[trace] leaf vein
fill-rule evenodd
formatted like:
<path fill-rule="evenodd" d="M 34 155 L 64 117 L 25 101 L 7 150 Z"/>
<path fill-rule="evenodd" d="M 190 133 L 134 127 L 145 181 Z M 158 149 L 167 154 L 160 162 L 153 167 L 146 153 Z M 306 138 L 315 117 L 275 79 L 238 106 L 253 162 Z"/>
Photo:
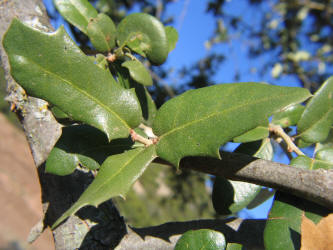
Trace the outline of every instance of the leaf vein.
<path fill-rule="evenodd" d="M 75 85 L 69 81 L 54 73 L 44 68 L 40 65 L 34 61 L 27 58 L 25 59 L 33 63 L 46 73 L 50 74 L 59 79 L 63 82 L 69 85 L 74 88 L 79 92 L 86 96 L 90 99 L 95 102 L 103 108 L 111 113 L 128 128 L 130 129 L 130 126 L 114 111 L 109 107 L 90 94 L 86 91 L 79 88 Z"/>
<path fill-rule="evenodd" d="M 248 103 L 244 103 L 221 111 L 214 112 L 202 118 L 197 120 L 193 120 L 180 126 L 173 129 L 165 133 L 160 136 L 160 140 L 164 137 L 177 131 L 183 129 L 192 125 L 196 123 L 200 123 L 201 122 L 212 118 L 222 114 L 225 113 L 230 112 L 239 108 L 249 105 Z M 267 100 L 278 99 L 282 96 L 287 96 L 287 93 L 286 95 L 282 95 L 268 98 L 264 98 L 250 104 L 251 105 L 252 105 L 267 101 Z"/>

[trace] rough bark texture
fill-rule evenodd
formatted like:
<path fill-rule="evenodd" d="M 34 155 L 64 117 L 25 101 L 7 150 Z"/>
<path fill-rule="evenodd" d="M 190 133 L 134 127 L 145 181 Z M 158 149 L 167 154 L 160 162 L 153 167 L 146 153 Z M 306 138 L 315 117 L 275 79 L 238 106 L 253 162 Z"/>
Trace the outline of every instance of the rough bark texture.
<path fill-rule="evenodd" d="M 86 173 L 77 171 L 72 175 L 64 177 L 58 177 L 53 175 L 45 174 L 44 169 L 44 163 L 50 151 L 59 137 L 61 132 L 61 127 L 55 120 L 52 115 L 45 107 L 45 102 L 39 99 L 26 96 L 24 92 L 11 77 L 9 72 L 10 68 L 6 54 L 1 44 L 0 56 L 1 60 L 1 65 L 4 69 L 8 88 L 8 95 L 7 99 L 15 109 L 19 117 L 32 152 L 35 164 L 38 169 L 39 176 L 42 192 L 42 197 L 43 207 L 46 211 L 44 222 L 45 226 L 51 225 L 66 209 L 68 209 L 92 180 L 92 176 Z M 78 216 L 72 216 L 63 224 L 53 231 L 56 249 L 76 249 L 81 247 L 83 249 L 109 249 L 115 247 L 126 232 L 126 228 L 123 220 L 114 206 L 111 201 L 105 203 L 98 208 L 87 208 L 81 211 Z M 16 17 L 32 26 L 45 31 L 52 31 L 45 9 L 41 0 L 10 0 L 12 1 L 0 0 L 0 37 L 2 38 L 12 19 Z M 40 230 L 38 226 L 36 231 Z"/>

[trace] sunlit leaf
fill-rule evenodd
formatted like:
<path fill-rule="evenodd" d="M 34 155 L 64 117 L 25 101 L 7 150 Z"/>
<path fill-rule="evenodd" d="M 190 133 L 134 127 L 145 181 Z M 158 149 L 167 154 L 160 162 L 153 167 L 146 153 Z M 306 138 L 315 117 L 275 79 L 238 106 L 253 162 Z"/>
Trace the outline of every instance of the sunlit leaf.
<path fill-rule="evenodd" d="M 87 34 L 87 27 L 90 20 L 91 19 L 97 17 L 98 14 L 96 10 L 88 1 L 89 0 L 54 0 L 54 3 L 57 9 L 62 16 L 70 23 L 75 26 L 84 33 Z"/>
<path fill-rule="evenodd" d="M 175 250 L 191 250 L 195 249 L 208 250 L 213 250 L 220 249 L 222 250 L 226 248 L 226 242 L 225 238 L 223 234 L 219 232 L 207 229 L 203 229 L 199 230 L 191 230 L 183 234 L 180 239 L 176 242 Z"/>
<path fill-rule="evenodd" d="M 144 13 L 134 13 L 124 18 L 119 24 L 117 28 L 117 38 L 120 46 L 123 46 L 125 44 L 132 50 L 137 53 L 147 57 L 153 64 L 159 65 L 163 63 L 166 59 L 169 51 L 169 46 L 167 37 L 164 26 L 159 20 L 152 16 Z"/>
<path fill-rule="evenodd" d="M 321 160 L 326 162 L 331 163 L 332 167 L 333 165 L 333 147 L 326 147 L 328 148 L 323 148 L 317 151 L 315 157 L 316 159 Z"/>
<path fill-rule="evenodd" d="M 324 141 L 317 143 L 316 144 L 315 150 L 316 152 L 324 148 L 333 148 L 333 129 L 331 129 L 328 136 L 325 141 Z"/>
<path fill-rule="evenodd" d="M 320 159 L 313 159 L 306 156 L 301 155 L 291 160 L 290 165 L 305 169 L 314 170 L 322 168 L 325 169 L 332 169 L 333 167 L 333 162 L 331 161 L 324 160 Z"/>
<path fill-rule="evenodd" d="M 166 102 L 158 111 L 153 124 L 153 132 L 160 137 L 157 146 L 157 152 L 160 157 L 168 161 L 178 167 L 180 159 L 186 156 L 210 156 L 219 158 L 219 146 L 240 135 L 260 125 L 262 121 L 266 119 L 275 112 L 289 105 L 301 102 L 310 96 L 307 90 L 302 88 L 282 87 L 258 83 L 241 83 L 237 84 L 221 84 L 195 90 L 191 90 Z"/>
<path fill-rule="evenodd" d="M 327 137 L 332 126 L 333 122 L 333 77 L 331 77 L 318 89 L 312 98 L 306 106 L 306 108 L 301 117 L 297 125 L 297 129 L 298 135 L 304 141 L 313 143 L 318 142 L 324 141 Z"/>
<path fill-rule="evenodd" d="M 101 203 L 113 197 L 118 196 L 124 197 L 132 185 L 142 174 L 147 166 L 152 162 L 156 155 L 154 145 L 146 148 L 139 148 L 127 151 L 126 152 L 108 157 L 102 165 L 95 179 L 84 192 L 76 203 L 70 208 L 56 221 L 52 227 L 54 228 L 69 216 L 73 214 L 81 208 L 87 205 L 97 206 Z"/>
<path fill-rule="evenodd" d="M 233 139 L 234 142 L 238 143 L 242 143 L 254 141 L 260 140 L 264 138 L 267 138 L 269 134 L 269 132 L 268 123 L 267 126 L 259 126 L 241 135 L 234 138 Z"/>
<path fill-rule="evenodd" d="M 132 79 L 136 81 L 136 82 L 146 86 L 151 86 L 153 83 L 151 75 L 142 63 L 138 61 L 126 61 L 121 65 L 126 68 L 127 68 Z"/>
<path fill-rule="evenodd" d="M 168 41 L 168 48 L 170 53 L 173 49 L 175 49 L 177 41 L 178 41 L 178 33 L 176 29 L 171 26 L 166 26 L 165 28 L 166 34 Z"/>
<path fill-rule="evenodd" d="M 89 37 L 92 44 L 98 51 L 103 52 L 107 52 L 114 48 L 116 44 L 115 42 L 116 34 L 116 27 L 111 19 L 106 15 L 102 13 L 95 18 L 91 18 L 89 21 L 87 28 L 87 34 Z"/>
<path fill-rule="evenodd" d="M 141 112 L 139 103 L 133 90 L 128 90 L 124 89 L 117 84 L 109 72 L 100 68 L 88 57 L 82 53 L 66 33 L 62 27 L 56 33 L 44 33 L 26 26 L 16 19 L 14 19 L 4 38 L 3 44 L 9 56 L 11 68 L 11 74 L 20 85 L 26 90 L 28 94 L 45 100 L 56 106 L 75 120 L 91 125 L 105 132 L 110 140 L 116 138 L 126 138 L 131 128 L 137 127 L 141 120 Z"/>

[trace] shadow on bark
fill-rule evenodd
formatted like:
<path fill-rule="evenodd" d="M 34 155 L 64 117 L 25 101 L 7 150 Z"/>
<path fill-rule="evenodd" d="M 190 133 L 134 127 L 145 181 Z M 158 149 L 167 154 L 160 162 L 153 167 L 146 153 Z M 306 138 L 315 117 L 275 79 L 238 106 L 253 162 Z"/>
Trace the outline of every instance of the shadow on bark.
<path fill-rule="evenodd" d="M 240 225 L 233 225 L 232 221 L 236 218 L 229 218 L 231 219 L 219 220 L 204 220 L 181 222 L 171 222 L 156 226 L 143 228 L 130 228 L 144 240 L 146 236 L 150 236 L 162 239 L 169 242 L 169 238 L 174 235 L 179 235 L 191 230 L 206 229 L 210 229 L 218 231 L 224 234 L 228 241 L 241 244 L 248 249 L 259 248 L 263 246 L 263 231 L 265 226 L 266 220 L 243 220 Z"/>
<path fill-rule="evenodd" d="M 74 223 L 66 223 L 64 230 L 57 230 L 53 231 L 55 238 L 57 238 L 57 233 L 61 233 L 64 248 L 68 246 L 66 240 L 66 231 L 69 235 L 74 233 L 80 235 L 77 231 L 81 231 L 81 237 L 78 236 L 77 243 L 73 242 L 73 246 L 79 244 L 79 249 L 112 249 L 116 247 L 127 232 L 124 220 L 121 216 L 111 200 L 102 203 L 98 208 L 92 206 L 88 206 L 81 209 L 75 214 L 78 216 L 72 216 L 67 220 L 72 220 Z M 42 187 L 42 196 L 43 204 L 48 204 L 44 220 L 44 226 L 51 226 L 80 196 L 93 179 L 92 174 L 83 172 L 76 170 L 71 175 L 63 176 L 59 176 L 45 173 L 45 163 L 38 169 Z M 67 238 L 75 241 L 72 235 Z"/>

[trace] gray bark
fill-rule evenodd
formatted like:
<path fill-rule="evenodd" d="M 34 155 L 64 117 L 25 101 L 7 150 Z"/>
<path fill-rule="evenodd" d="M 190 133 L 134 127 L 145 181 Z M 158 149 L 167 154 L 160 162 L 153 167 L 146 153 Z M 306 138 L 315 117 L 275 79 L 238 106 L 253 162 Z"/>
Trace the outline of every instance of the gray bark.
<path fill-rule="evenodd" d="M 221 160 L 205 157 L 190 157 L 184 158 L 181 162 L 180 167 L 186 169 L 190 169 L 218 176 L 222 176 L 234 180 L 248 182 L 277 189 L 314 202 L 330 209 L 333 209 L 333 170 L 317 169 L 319 170 L 307 170 L 294 167 L 287 165 L 269 161 L 242 154 L 221 152 Z"/>

